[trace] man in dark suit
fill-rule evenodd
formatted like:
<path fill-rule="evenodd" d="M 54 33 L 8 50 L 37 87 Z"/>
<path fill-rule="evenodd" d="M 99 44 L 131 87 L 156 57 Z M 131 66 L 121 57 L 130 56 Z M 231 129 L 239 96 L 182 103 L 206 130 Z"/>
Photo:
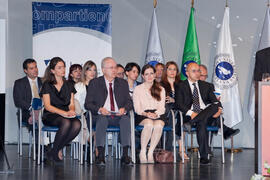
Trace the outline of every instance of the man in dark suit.
<path fill-rule="evenodd" d="M 96 145 L 98 149 L 98 155 L 96 159 L 96 164 L 105 164 L 104 149 L 106 134 L 107 125 L 120 126 L 120 135 L 121 143 L 123 147 L 123 155 L 121 159 L 122 163 L 128 164 L 131 162 L 128 156 L 128 149 L 130 145 L 130 137 L 131 133 L 130 124 L 130 119 L 128 113 L 132 108 L 132 101 L 129 92 L 128 83 L 123 79 L 116 77 L 117 71 L 117 65 L 113 58 L 109 57 L 103 59 L 101 65 L 104 76 L 91 80 L 87 89 L 87 93 L 85 103 L 85 108 L 93 113 L 96 117 Z"/>
<path fill-rule="evenodd" d="M 197 132 L 197 139 L 199 146 L 199 150 L 201 158 L 200 161 L 201 164 L 209 164 L 208 155 L 210 153 L 210 149 L 208 143 L 208 134 L 206 129 L 208 124 L 211 124 L 213 119 L 212 117 L 217 118 L 221 114 L 222 110 L 220 102 L 217 99 L 213 91 L 212 87 L 209 83 L 199 80 L 200 76 L 200 72 L 199 65 L 195 63 L 189 63 L 186 72 L 188 79 L 176 85 L 175 98 L 175 104 L 176 108 L 180 110 L 183 113 L 184 121 L 189 123 L 192 125 L 196 124 Z"/>
<path fill-rule="evenodd" d="M 268 47 L 263 49 L 262 49 L 257 52 L 256 55 L 256 59 L 254 71 L 254 80 L 257 81 L 262 81 L 262 77 L 263 73 L 270 73 L 270 47 Z"/>
<path fill-rule="evenodd" d="M 240 130 L 239 129 L 235 129 L 227 127 L 224 123 L 223 126 L 223 131 L 224 139 L 226 140 L 238 134 L 239 134 Z M 206 81 L 206 80 L 208 76 L 208 71 L 206 66 L 202 64 L 200 66 L 199 64 L 200 72 L 200 80 L 202 81 Z M 221 121 L 217 120 L 216 119 L 215 124 L 212 125 L 219 126 L 220 128 L 220 124 L 219 122 Z M 214 84 L 210 83 L 209 83 L 212 87 L 214 93 L 215 89 Z M 220 102 L 220 98 L 221 97 L 217 98 Z"/>
<path fill-rule="evenodd" d="M 38 76 L 38 70 L 36 61 L 33 59 L 26 59 L 23 63 L 23 69 L 26 75 L 26 76 L 22 78 L 15 81 L 13 89 L 13 95 L 14 103 L 16 107 L 21 109 L 22 111 L 22 121 L 27 123 L 29 128 L 31 123 L 32 125 L 32 118 L 30 110 L 33 98 L 40 98 L 39 95 L 39 91 L 42 85 L 41 79 Z M 19 119 L 19 111 L 17 114 Z"/>

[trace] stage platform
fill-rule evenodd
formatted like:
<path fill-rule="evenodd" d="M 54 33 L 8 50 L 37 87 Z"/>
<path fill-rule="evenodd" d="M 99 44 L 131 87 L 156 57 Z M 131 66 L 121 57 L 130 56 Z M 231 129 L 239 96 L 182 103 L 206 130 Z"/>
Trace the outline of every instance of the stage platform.
<path fill-rule="evenodd" d="M 13 166 L 14 174 L 0 174 L 0 180 L 80 180 L 84 179 L 93 180 L 104 180 L 102 179 L 114 180 L 175 180 L 189 179 L 196 180 L 249 180 L 254 173 L 254 149 L 244 149 L 243 152 L 234 154 L 226 153 L 225 156 L 225 164 L 221 163 L 221 149 L 214 149 L 214 155 L 211 159 L 211 164 L 207 166 L 200 165 L 198 158 L 196 153 L 192 153 L 189 161 L 187 161 L 183 164 L 179 162 L 179 156 L 177 164 L 146 164 L 140 165 L 140 164 L 125 166 L 127 165 L 121 165 L 120 160 L 117 160 L 112 157 L 108 157 L 106 160 L 106 166 L 88 165 L 86 164 L 80 165 L 77 160 L 74 160 L 70 157 L 69 148 L 68 149 L 67 156 L 61 165 L 59 164 L 52 166 L 45 164 L 38 165 L 32 159 L 27 157 L 28 148 L 25 144 L 23 147 L 23 157 L 19 157 L 17 153 L 17 145 L 6 145 L 6 149 L 10 163 Z M 8 168 L 4 160 L 3 153 L 0 154 L 0 170 Z"/>

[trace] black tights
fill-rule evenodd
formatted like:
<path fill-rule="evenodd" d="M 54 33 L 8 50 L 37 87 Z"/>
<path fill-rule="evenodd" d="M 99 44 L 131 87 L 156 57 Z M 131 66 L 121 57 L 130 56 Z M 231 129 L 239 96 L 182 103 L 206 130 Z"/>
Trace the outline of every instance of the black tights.
<path fill-rule="evenodd" d="M 56 134 L 54 141 L 53 148 L 51 152 L 53 154 L 58 156 L 58 152 L 65 146 L 69 143 L 79 134 L 81 127 L 81 121 L 76 118 L 70 118 L 70 119 L 62 117 L 58 117 L 54 119 L 47 119 L 45 120 L 45 124 L 51 126 L 57 126 L 59 129 Z"/>

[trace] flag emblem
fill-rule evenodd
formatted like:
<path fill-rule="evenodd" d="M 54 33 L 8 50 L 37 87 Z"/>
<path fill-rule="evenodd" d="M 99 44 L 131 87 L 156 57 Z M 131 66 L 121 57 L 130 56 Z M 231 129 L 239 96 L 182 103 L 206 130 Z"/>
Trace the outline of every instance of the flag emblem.
<path fill-rule="evenodd" d="M 222 54 L 216 56 L 215 66 L 214 81 L 216 81 L 218 87 L 223 89 L 227 89 L 232 87 L 233 86 L 237 83 L 237 77 L 235 71 L 235 65 L 231 58 L 229 54 Z"/>
<path fill-rule="evenodd" d="M 186 71 L 186 69 L 189 63 L 198 63 L 192 60 L 189 60 L 185 62 L 182 67 L 181 71 L 186 78 L 187 78 Z"/>

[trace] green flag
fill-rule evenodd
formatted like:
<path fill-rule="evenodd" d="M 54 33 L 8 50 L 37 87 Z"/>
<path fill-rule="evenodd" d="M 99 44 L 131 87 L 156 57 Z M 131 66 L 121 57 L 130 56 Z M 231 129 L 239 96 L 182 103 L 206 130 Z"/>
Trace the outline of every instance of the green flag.
<path fill-rule="evenodd" d="M 200 56 L 198 43 L 197 36 L 196 27 L 194 17 L 194 8 L 191 8 L 190 16 L 187 31 L 183 55 L 181 69 L 181 80 L 183 80 L 187 79 L 186 74 L 186 69 L 187 65 L 191 62 L 195 62 L 199 64 L 200 64 Z"/>

